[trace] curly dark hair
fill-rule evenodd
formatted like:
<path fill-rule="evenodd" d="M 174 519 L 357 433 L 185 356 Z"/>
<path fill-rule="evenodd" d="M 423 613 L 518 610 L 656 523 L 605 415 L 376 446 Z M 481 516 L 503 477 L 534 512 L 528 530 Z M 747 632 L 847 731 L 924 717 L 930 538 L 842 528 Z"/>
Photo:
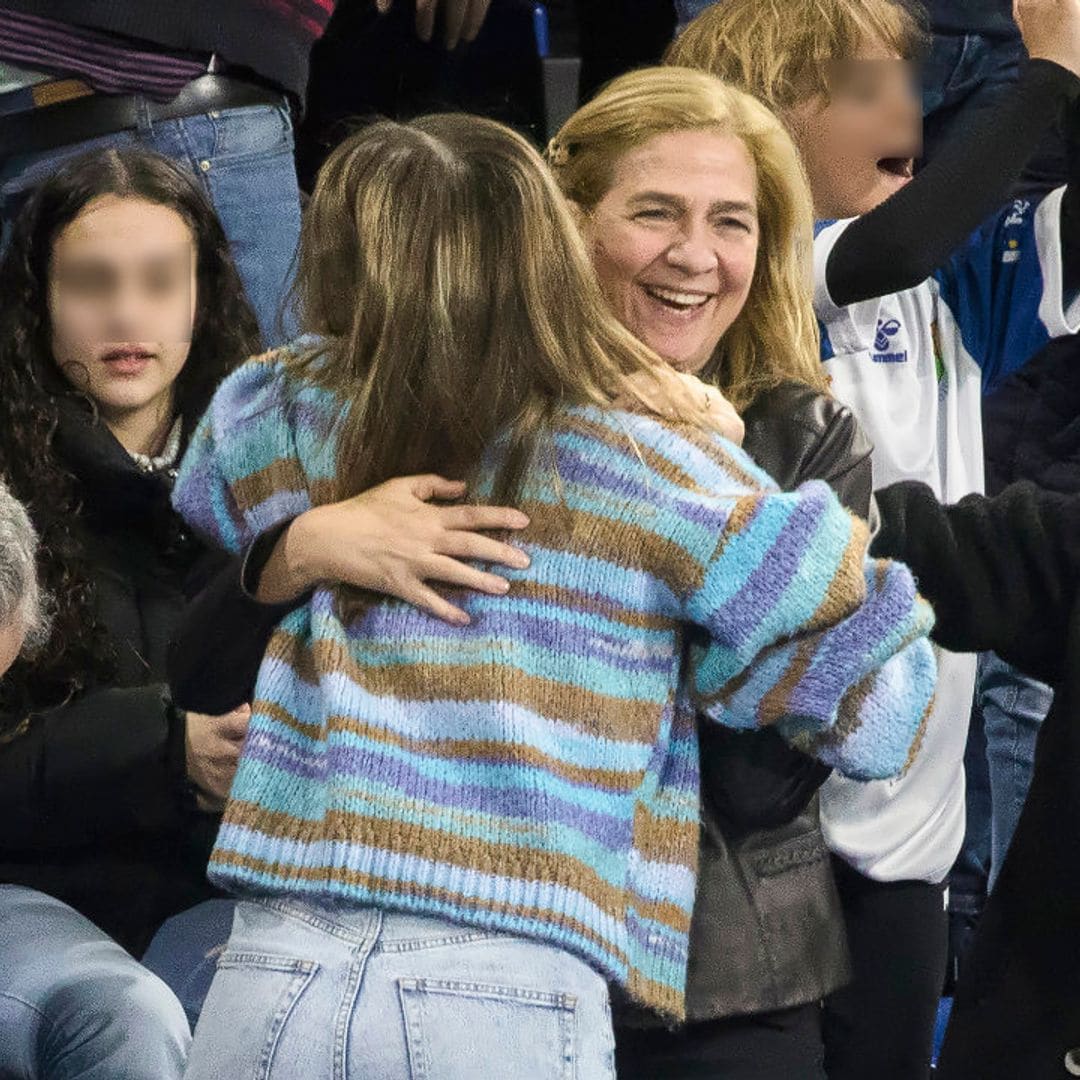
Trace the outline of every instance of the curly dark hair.
<path fill-rule="evenodd" d="M 47 298 L 51 256 L 55 238 L 94 199 L 104 195 L 139 198 L 175 210 L 190 227 L 196 246 L 197 307 L 189 356 L 175 384 L 175 401 L 185 443 L 222 378 L 244 358 L 260 350 L 259 330 L 231 257 L 222 227 L 197 182 L 169 159 L 137 148 L 86 153 L 66 163 L 36 189 L 15 221 L 9 243 L 0 261 L 0 474 L 29 511 L 41 538 L 38 563 L 42 587 L 56 599 L 50 641 L 30 660 L 17 662 L 2 682 L 0 727 L 24 727 L 27 713 L 54 705 L 113 675 L 113 648 L 96 617 L 93 580 L 86 564 L 77 526 L 83 502 L 80 484 L 60 459 L 53 446 L 62 397 L 81 396 L 63 377 L 53 359 Z"/>

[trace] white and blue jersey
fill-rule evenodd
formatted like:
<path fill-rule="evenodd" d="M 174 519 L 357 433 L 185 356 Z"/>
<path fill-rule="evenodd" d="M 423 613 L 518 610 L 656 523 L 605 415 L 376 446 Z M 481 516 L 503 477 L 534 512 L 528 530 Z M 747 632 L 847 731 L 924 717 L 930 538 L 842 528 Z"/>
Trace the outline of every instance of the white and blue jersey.
<path fill-rule="evenodd" d="M 836 398 L 850 407 L 875 446 L 872 462 L 875 489 L 903 479 L 926 482 L 943 502 L 952 502 L 984 488 L 981 394 L 1021 367 L 1050 339 L 1080 330 L 1080 302 L 1064 302 L 1059 221 L 1063 187 L 1037 203 L 1019 199 L 985 224 L 931 278 L 901 293 L 840 307 L 829 297 L 825 270 L 834 245 L 850 221 L 818 224 L 815 243 L 815 308 L 822 330 L 822 356 Z M 923 745 L 908 774 L 896 781 L 859 784 L 833 776 L 822 790 L 823 825 L 830 848 L 863 873 L 878 880 L 944 880 L 965 834 L 963 758 L 975 679 L 975 657 L 938 651 L 939 687 Z"/>

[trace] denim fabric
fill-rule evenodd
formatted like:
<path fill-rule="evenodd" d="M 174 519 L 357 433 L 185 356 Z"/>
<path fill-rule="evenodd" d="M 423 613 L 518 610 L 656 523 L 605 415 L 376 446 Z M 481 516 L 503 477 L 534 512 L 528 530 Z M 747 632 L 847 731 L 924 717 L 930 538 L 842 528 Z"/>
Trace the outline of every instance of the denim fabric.
<path fill-rule="evenodd" d="M 235 901 L 224 899 L 210 899 L 168 919 L 158 930 L 141 959 L 142 964 L 164 981 L 176 995 L 184 1009 L 192 1029 L 196 1025 L 205 999 L 215 974 L 218 959 L 226 947 L 232 925 Z"/>
<path fill-rule="evenodd" d="M 290 1080 L 294 1078 L 362 1080 L 614 1080 L 614 1047 L 606 985 L 601 975 L 570 954 L 543 944 L 431 918 L 309 902 L 264 900 L 238 902 L 232 933 L 199 1021 L 186 1080 Z"/>
<path fill-rule="evenodd" d="M 95 148 L 140 146 L 164 154 L 190 169 L 209 196 L 222 223 L 234 259 L 268 345 L 294 338 L 297 326 L 291 316 L 284 314 L 279 327 L 279 313 L 291 279 L 300 226 L 300 201 L 293 154 L 293 132 L 289 111 L 283 100 L 282 105 L 249 106 L 156 123 L 147 120 L 136 130 L 121 132 L 43 152 L 21 155 L 10 148 L 0 148 L 0 228 L 5 232 L 32 188 L 70 157 Z"/>
<path fill-rule="evenodd" d="M 978 692 L 981 698 L 992 803 L 991 826 L 991 854 L 987 892 L 993 890 L 1021 814 L 1033 774 L 1035 749 L 1039 731 L 1053 701 L 1053 690 L 1048 686 L 1022 673 L 991 652 L 980 657 Z"/>
<path fill-rule="evenodd" d="M 1037 734 L 1053 700 L 1053 692 L 1048 686 L 1023 674 L 992 653 L 980 654 L 975 702 L 965 758 L 967 786 L 967 820 L 965 842 L 950 875 L 950 908 L 953 913 L 970 918 L 977 917 L 995 883 L 1017 825 L 1031 780 Z"/>
<path fill-rule="evenodd" d="M 0 885 L 0 1077 L 10 1080 L 179 1080 L 190 1043 L 189 1026 L 179 1003 L 166 986 L 88 920 L 59 901 L 23 887 Z"/>

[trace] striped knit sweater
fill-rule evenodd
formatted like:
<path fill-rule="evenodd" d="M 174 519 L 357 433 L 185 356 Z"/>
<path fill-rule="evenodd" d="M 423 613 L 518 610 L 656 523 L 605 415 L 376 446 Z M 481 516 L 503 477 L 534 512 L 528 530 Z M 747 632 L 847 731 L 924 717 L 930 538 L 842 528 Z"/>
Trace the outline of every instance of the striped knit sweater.
<path fill-rule="evenodd" d="M 532 523 L 518 539 L 533 559 L 529 570 L 512 572 L 509 596 L 463 595 L 472 625 L 454 629 L 396 600 L 371 601 L 348 627 L 338 620 L 333 592 L 321 587 L 275 631 L 258 676 L 252 720 L 209 872 L 216 883 L 236 893 L 304 896 L 409 910 L 544 940 L 579 955 L 646 1005 L 681 1018 L 696 867 L 698 811 L 696 707 L 722 723 L 745 728 L 776 722 L 790 740 L 855 777 L 897 774 L 915 751 L 934 685 L 933 655 L 925 638 L 933 619 L 904 566 L 865 561 L 866 533 L 820 482 L 784 495 L 741 452 L 718 437 L 630 413 L 575 406 L 561 413 L 552 436 L 559 482 L 543 469 L 529 474 L 518 502 Z M 238 552 L 263 530 L 327 499 L 335 465 L 333 426 L 345 406 L 323 389 L 297 385 L 272 353 L 242 367 L 221 386 L 184 459 L 174 494 L 175 506 L 193 527 L 220 546 Z M 477 493 L 488 497 L 497 444 L 489 455 Z"/>

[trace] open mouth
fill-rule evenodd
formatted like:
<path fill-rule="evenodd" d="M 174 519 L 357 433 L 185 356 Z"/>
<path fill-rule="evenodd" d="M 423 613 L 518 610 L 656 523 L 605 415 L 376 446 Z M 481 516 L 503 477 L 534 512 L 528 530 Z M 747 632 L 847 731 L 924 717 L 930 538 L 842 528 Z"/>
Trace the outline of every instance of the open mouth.
<path fill-rule="evenodd" d="M 878 160 L 877 165 L 878 170 L 889 175 L 909 180 L 913 174 L 913 159 L 909 157 L 885 157 Z"/>
<path fill-rule="evenodd" d="M 687 292 L 654 285 L 642 285 L 644 291 L 652 298 L 674 311 L 684 312 L 700 308 L 713 298 L 713 293 Z"/>

